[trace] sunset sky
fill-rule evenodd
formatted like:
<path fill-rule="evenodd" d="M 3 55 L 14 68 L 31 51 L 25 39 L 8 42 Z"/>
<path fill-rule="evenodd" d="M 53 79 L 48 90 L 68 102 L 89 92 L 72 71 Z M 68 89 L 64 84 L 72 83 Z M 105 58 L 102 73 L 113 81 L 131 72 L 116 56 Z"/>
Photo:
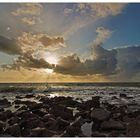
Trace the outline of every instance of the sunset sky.
<path fill-rule="evenodd" d="M 7 3 L 0 3 L 0 82 L 113 82 L 140 82 L 140 8 L 140 4 L 133 3 L 129 4 L 119 3 L 31 3 L 21 3 L 17 4 Z"/>

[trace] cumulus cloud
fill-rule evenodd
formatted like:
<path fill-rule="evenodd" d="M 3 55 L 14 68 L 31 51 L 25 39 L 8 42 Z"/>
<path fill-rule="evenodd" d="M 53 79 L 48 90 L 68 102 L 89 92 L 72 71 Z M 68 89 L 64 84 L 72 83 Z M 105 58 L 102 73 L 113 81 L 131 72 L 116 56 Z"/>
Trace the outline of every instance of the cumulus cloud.
<path fill-rule="evenodd" d="M 64 15 L 65 15 L 70 18 L 72 17 L 73 19 L 73 24 L 64 32 L 65 36 L 69 36 L 79 29 L 82 28 L 87 25 L 91 23 L 95 23 L 97 21 L 101 19 L 106 18 L 110 16 L 115 16 L 122 13 L 123 10 L 126 5 L 127 4 L 121 3 L 77 3 L 79 4 L 74 4 L 72 8 L 65 7 L 67 8 L 64 9 Z M 71 15 L 73 16 L 70 16 Z"/>
<path fill-rule="evenodd" d="M 23 52 L 34 51 L 38 49 L 42 50 L 44 49 L 53 50 L 63 47 L 65 47 L 65 42 L 63 37 L 58 37 L 60 36 L 55 37 L 51 37 L 45 34 L 34 34 L 30 32 L 29 33 L 25 32 L 23 32 L 21 36 L 18 37 L 17 41 L 20 47 L 21 45 Z"/>
<path fill-rule="evenodd" d="M 40 21 L 40 18 L 39 17 L 41 13 L 41 9 L 43 8 L 41 4 L 33 3 L 28 3 L 24 4 L 21 4 L 20 8 L 19 8 L 14 11 L 10 13 L 14 16 L 15 16 L 19 17 L 22 22 L 28 25 L 33 25 Z"/>
<path fill-rule="evenodd" d="M 20 46 L 18 46 L 15 39 L 11 39 L 1 36 L 0 37 L 0 51 L 7 54 L 12 55 L 17 55 L 21 54 L 22 50 L 21 50 Z"/>
<path fill-rule="evenodd" d="M 120 3 L 114 3 L 116 4 L 112 3 L 81 3 L 83 4 L 78 4 L 77 9 L 77 11 L 79 11 L 83 13 L 88 12 L 90 16 L 98 18 L 103 18 L 109 16 L 113 16 L 117 15 L 121 13 L 125 5 L 126 4 Z"/>
<path fill-rule="evenodd" d="M 92 55 L 92 59 L 86 59 L 83 63 L 80 59 L 76 54 L 70 55 L 72 56 L 63 57 L 58 64 L 59 64 L 55 69 L 56 72 L 59 72 L 64 74 L 77 75 L 88 75 L 99 74 L 106 75 L 115 73 L 117 61 L 116 58 L 116 54 L 117 54 L 116 50 L 107 50 L 102 47 L 103 44 L 106 39 L 110 37 L 111 33 L 111 31 L 102 27 L 98 27 L 96 31 L 97 35 L 96 39 L 93 41 L 93 45 L 92 47 L 93 51 Z"/>

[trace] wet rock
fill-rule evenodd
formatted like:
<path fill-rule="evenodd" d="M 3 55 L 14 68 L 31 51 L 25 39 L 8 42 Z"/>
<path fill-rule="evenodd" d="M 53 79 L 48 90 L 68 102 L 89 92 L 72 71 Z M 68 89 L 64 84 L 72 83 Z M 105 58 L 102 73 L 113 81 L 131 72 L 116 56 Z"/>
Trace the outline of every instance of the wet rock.
<path fill-rule="evenodd" d="M 92 97 L 92 100 L 89 100 L 85 102 L 85 105 L 87 109 L 89 109 L 93 107 L 97 108 L 100 107 L 100 96 L 99 96 Z"/>
<path fill-rule="evenodd" d="M 135 120 L 131 121 L 127 126 L 126 135 L 128 137 L 140 137 L 140 116 L 138 116 Z"/>
<path fill-rule="evenodd" d="M 112 131 L 111 132 L 108 136 L 111 137 L 125 137 L 125 136 L 124 132 L 114 130 Z"/>
<path fill-rule="evenodd" d="M 41 117 L 42 117 L 47 113 L 49 112 L 46 112 L 46 111 L 42 109 L 43 110 L 39 109 L 35 109 L 37 110 L 32 110 L 32 113 L 36 114 Z"/>
<path fill-rule="evenodd" d="M 28 94 L 24 97 L 27 98 L 31 98 L 36 97 L 32 94 Z"/>
<path fill-rule="evenodd" d="M 3 112 L 4 110 L 4 108 L 0 108 L 0 112 Z"/>
<path fill-rule="evenodd" d="M 43 104 L 42 103 L 38 103 L 34 102 L 33 104 L 28 105 L 29 109 L 33 110 L 42 108 L 43 106 Z"/>
<path fill-rule="evenodd" d="M 59 116 L 56 120 L 56 125 L 57 125 L 59 130 L 64 130 L 65 128 L 66 127 L 71 124 L 70 123 L 70 122 L 65 120 L 60 117 Z"/>
<path fill-rule="evenodd" d="M 19 108 L 20 106 L 19 105 L 15 105 L 15 108 Z"/>
<path fill-rule="evenodd" d="M 56 134 L 54 131 L 51 131 L 45 128 L 42 128 L 38 127 L 31 130 L 31 135 L 29 136 L 36 137 L 51 137 Z"/>
<path fill-rule="evenodd" d="M 73 118 L 73 111 L 61 105 L 55 105 L 51 107 L 50 112 L 52 114 L 57 117 L 59 117 L 59 116 L 65 120 L 72 120 Z"/>
<path fill-rule="evenodd" d="M 103 121 L 109 119 L 109 118 L 111 114 L 110 112 L 102 108 L 96 108 L 92 110 L 91 115 L 91 119 L 97 121 Z"/>
<path fill-rule="evenodd" d="M 16 116 L 13 117 L 8 120 L 8 124 L 10 125 L 14 125 L 14 124 L 19 122 L 19 118 Z"/>
<path fill-rule="evenodd" d="M 20 99 L 24 98 L 21 96 L 17 96 L 19 95 L 15 96 L 15 98 Z"/>
<path fill-rule="evenodd" d="M 43 117 L 43 121 L 46 122 L 50 119 L 48 118 L 55 118 L 54 115 L 50 114 L 45 114 Z"/>
<path fill-rule="evenodd" d="M 45 122 L 45 127 L 50 130 L 55 130 L 53 131 L 58 130 L 58 128 L 57 121 L 55 119 L 51 118 L 50 117 L 46 123 Z"/>
<path fill-rule="evenodd" d="M 71 123 L 71 126 L 76 127 L 81 127 L 84 122 L 85 122 L 83 118 L 82 117 L 78 117 L 78 119 L 77 117 L 75 121 Z"/>
<path fill-rule="evenodd" d="M 39 119 L 35 118 L 31 118 L 27 120 L 25 119 L 21 120 L 19 123 L 20 127 L 28 130 L 28 129 L 32 129 L 38 127 L 44 127 L 45 126 L 44 122 Z"/>
<path fill-rule="evenodd" d="M 18 124 L 14 124 L 14 125 L 8 127 L 5 131 L 5 133 L 7 133 L 11 135 L 12 136 L 16 137 L 20 137 L 21 135 L 20 126 Z"/>
<path fill-rule="evenodd" d="M 68 126 L 66 130 L 66 134 L 67 134 L 71 137 L 77 136 L 77 135 L 82 133 L 81 128 L 72 126 Z"/>
<path fill-rule="evenodd" d="M 92 137 L 107 137 L 107 134 L 102 133 L 98 131 L 96 131 L 92 133 Z"/>
<path fill-rule="evenodd" d="M 22 118 L 27 120 L 33 118 L 39 118 L 39 116 L 35 114 L 30 111 L 25 111 L 24 113 L 23 111 Z"/>
<path fill-rule="evenodd" d="M 42 99 L 38 100 L 44 104 L 53 105 L 54 103 L 50 98 L 46 97 L 42 97 L 40 98 Z"/>
<path fill-rule="evenodd" d="M 0 101 L 0 107 L 7 107 L 11 106 L 11 102 L 9 102 L 6 98 L 1 100 Z"/>
<path fill-rule="evenodd" d="M 127 95 L 123 93 L 120 93 L 120 97 L 125 98 L 127 97 Z"/>
<path fill-rule="evenodd" d="M 122 122 L 113 120 L 113 119 L 108 120 L 110 121 L 104 121 L 101 125 L 101 129 L 104 130 L 124 130 L 125 128 L 124 124 Z"/>
<path fill-rule="evenodd" d="M 3 132 L 5 126 L 6 126 L 5 122 L 1 121 L 0 122 L 0 133 Z"/>
<path fill-rule="evenodd" d="M 84 123 L 81 127 L 82 132 L 85 136 L 89 136 L 90 137 L 92 133 L 92 126 L 93 122 L 87 123 L 88 122 Z"/>
<path fill-rule="evenodd" d="M 8 119 L 13 116 L 13 114 L 10 110 L 6 110 L 8 111 L 0 112 L 0 120 L 3 120 L 4 121 Z"/>
<path fill-rule="evenodd" d="M 56 104 L 68 106 L 66 107 L 75 107 L 79 105 L 79 102 L 78 102 L 72 99 L 74 98 L 70 97 L 67 97 L 62 96 L 58 97 L 54 97 L 53 100 Z"/>

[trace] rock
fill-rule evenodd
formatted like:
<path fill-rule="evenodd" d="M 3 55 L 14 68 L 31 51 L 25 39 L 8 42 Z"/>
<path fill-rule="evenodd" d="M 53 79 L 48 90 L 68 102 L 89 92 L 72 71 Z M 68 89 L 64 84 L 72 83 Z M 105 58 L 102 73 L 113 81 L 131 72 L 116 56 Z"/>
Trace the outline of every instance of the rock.
<path fill-rule="evenodd" d="M 79 105 L 79 102 L 78 102 L 72 99 L 74 98 L 70 97 L 58 96 L 60 97 L 54 97 L 53 100 L 56 104 L 63 105 L 69 107 L 75 107 Z"/>
<path fill-rule="evenodd" d="M 24 97 L 27 98 L 31 98 L 36 97 L 32 94 L 28 94 Z"/>
<path fill-rule="evenodd" d="M 3 112 L 4 110 L 4 108 L 0 108 L 0 112 Z"/>
<path fill-rule="evenodd" d="M 13 113 L 9 110 L 7 110 L 3 112 L 0 112 L 0 120 L 3 120 L 4 121 L 8 119 L 13 116 Z"/>
<path fill-rule="evenodd" d="M 10 134 L 12 136 L 16 137 L 20 137 L 21 135 L 20 126 L 17 124 L 15 124 L 11 126 L 6 129 L 5 132 L 6 133 Z"/>
<path fill-rule="evenodd" d="M 47 113 L 49 112 L 47 112 L 42 109 L 35 109 L 37 110 L 32 110 L 32 114 L 33 113 L 41 117 L 42 117 Z"/>
<path fill-rule="evenodd" d="M 38 127 L 31 130 L 31 135 L 29 136 L 36 137 L 51 137 L 56 134 L 54 131 L 47 130 L 46 128 L 42 128 Z"/>
<path fill-rule="evenodd" d="M 55 105 L 51 107 L 50 112 L 52 114 L 57 117 L 59 117 L 59 116 L 65 120 L 72 120 L 73 118 L 73 111 L 61 105 Z"/>
<path fill-rule="evenodd" d="M 24 112 L 23 113 L 21 117 L 22 117 L 22 118 L 27 120 L 33 118 L 39 118 L 39 116 L 35 114 L 30 111 L 26 111 Z"/>
<path fill-rule="evenodd" d="M 91 115 L 91 119 L 97 121 L 103 121 L 109 119 L 109 118 L 111 114 L 109 111 L 105 110 L 102 108 L 96 108 L 92 110 Z"/>
<path fill-rule="evenodd" d="M 45 114 L 43 117 L 43 121 L 46 122 L 50 119 L 48 118 L 55 118 L 54 115 L 50 114 Z"/>
<path fill-rule="evenodd" d="M 120 97 L 125 98 L 127 97 L 127 95 L 123 93 L 120 93 Z"/>
<path fill-rule="evenodd" d="M 113 120 L 113 119 L 108 120 L 110 121 L 104 121 L 101 125 L 101 129 L 104 130 L 124 130 L 125 128 L 124 124 L 122 122 Z"/>
<path fill-rule="evenodd" d="M 41 103 L 33 103 L 35 104 L 31 104 L 27 106 L 32 110 L 34 110 L 39 109 L 43 107 L 43 104 Z"/>
<path fill-rule="evenodd" d="M 14 124 L 19 122 L 19 118 L 16 116 L 13 117 L 8 120 L 8 124 L 10 125 L 14 125 Z"/>
<path fill-rule="evenodd" d="M 19 108 L 20 106 L 19 105 L 15 105 L 15 108 Z"/>
<path fill-rule="evenodd" d="M 6 125 L 3 121 L 0 121 L 0 133 L 3 132 L 4 128 Z"/>
<path fill-rule="evenodd" d="M 77 135 L 82 133 L 81 128 L 72 126 L 68 126 L 66 130 L 66 134 L 67 134 L 71 137 L 77 136 Z"/>
<path fill-rule="evenodd" d="M 44 127 L 45 126 L 44 122 L 39 119 L 35 118 L 31 118 L 27 120 L 25 119 L 21 120 L 19 123 L 20 127 L 26 129 L 32 129 L 38 127 Z"/>
<path fill-rule="evenodd" d="M 15 98 L 20 99 L 24 98 L 21 96 L 17 96 L 19 95 L 15 96 Z"/>
<path fill-rule="evenodd" d="M 93 107 L 96 108 L 100 107 L 100 96 L 99 96 L 92 97 L 92 100 L 89 100 L 85 102 L 85 105 L 87 109 L 89 109 Z"/>
<path fill-rule="evenodd" d="M 140 119 L 139 115 L 136 119 L 128 123 L 126 132 L 126 136 L 129 137 L 140 137 Z"/>
<path fill-rule="evenodd" d="M 123 132 L 114 130 L 112 131 L 111 132 L 108 136 L 109 137 L 125 137 L 125 134 Z"/>
<path fill-rule="evenodd" d="M 64 130 L 65 128 L 66 127 L 71 124 L 70 123 L 70 122 L 65 120 L 60 117 L 59 116 L 56 120 L 56 125 L 58 126 L 58 130 Z"/>
<path fill-rule="evenodd" d="M 45 123 L 45 127 L 50 130 L 58 130 L 58 128 L 57 121 L 55 119 L 51 118 L 49 118 L 49 120 Z"/>
<path fill-rule="evenodd" d="M 84 123 L 81 127 L 82 133 L 86 136 L 91 137 L 92 131 L 92 126 L 93 122 L 87 123 L 88 122 Z"/>
<path fill-rule="evenodd" d="M 11 106 L 11 102 L 9 102 L 6 98 L 1 100 L 0 101 L 0 106 L 1 108 L 6 107 L 7 107 Z"/>
<path fill-rule="evenodd" d="M 107 137 L 107 134 L 106 134 L 100 132 L 96 131 L 92 133 L 92 137 Z"/>
<path fill-rule="evenodd" d="M 19 107 L 17 111 L 21 111 L 25 110 L 26 112 L 27 108 L 26 106 L 21 106 L 20 109 Z"/>
<path fill-rule="evenodd" d="M 83 118 L 82 117 L 78 117 L 78 119 L 77 117 L 75 121 L 71 123 L 71 126 L 76 127 L 81 127 L 84 122 L 85 122 Z"/>

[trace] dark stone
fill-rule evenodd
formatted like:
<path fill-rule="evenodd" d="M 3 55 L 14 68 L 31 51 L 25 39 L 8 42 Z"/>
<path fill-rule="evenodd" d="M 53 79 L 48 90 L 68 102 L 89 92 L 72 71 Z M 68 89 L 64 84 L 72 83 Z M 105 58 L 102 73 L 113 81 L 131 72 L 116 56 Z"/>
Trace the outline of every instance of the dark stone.
<path fill-rule="evenodd" d="M 51 107 L 50 112 L 52 114 L 57 117 L 59 117 L 59 116 L 65 120 L 72 120 L 73 118 L 73 111 L 61 105 L 55 105 Z"/>
<path fill-rule="evenodd" d="M 120 93 L 120 97 L 125 98 L 127 97 L 127 95 L 123 93 Z"/>
<path fill-rule="evenodd" d="M 3 132 L 5 126 L 6 126 L 5 122 L 1 121 L 0 122 L 0 133 Z"/>
<path fill-rule="evenodd" d="M 140 117 L 139 115 L 136 119 L 128 123 L 126 132 L 126 136 L 129 137 L 140 137 Z"/>
<path fill-rule="evenodd" d="M 43 104 L 41 103 L 34 103 L 27 106 L 32 110 L 39 109 L 43 107 Z"/>
<path fill-rule="evenodd" d="M 15 108 L 19 108 L 20 106 L 19 105 L 15 105 Z"/>
<path fill-rule="evenodd" d="M 111 114 L 109 111 L 105 110 L 102 108 L 96 108 L 92 110 L 91 115 L 91 119 L 97 121 L 103 121 L 109 119 L 109 118 Z"/>
<path fill-rule="evenodd" d="M 57 121 L 55 119 L 51 118 L 50 117 L 46 123 L 45 122 L 45 127 L 50 130 L 56 130 L 54 131 L 58 130 L 58 128 Z"/>
<path fill-rule="evenodd" d="M 125 128 L 124 124 L 122 122 L 113 120 L 113 119 L 108 120 L 110 121 L 104 121 L 101 125 L 101 129 L 104 130 L 124 130 Z"/>
<path fill-rule="evenodd" d="M 43 117 L 43 121 L 46 122 L 50 119 L 48 118 L 55 118 L 54 115 L 50 114 L 45 114 Z"/>
<path fill-rule="evenodd" d="M 51 131 L 45 128 L 42 128 L 38 127 L 31 130 L 31 135 L 29 136 L 36 137 L 51 137 L 56 134 L 54 131 Z"/>
<path fill-rule="evenodd" d="M 17 96 L 19 95 L 15 96 L 15 98 L 20 99 L 24 98 L 21 96 Z"/>
<path fill-rule="evenodd" d="M 11 106 L 11 102 L 9 102 L 6 98 L 1 100 L 0 101 L 0 107 L 7 107 Z"/>
<path fill-rule="evenodd" d="M 71 126 L 75 127 L 79 127 L 80 128 L 83 124 L 85 122 L 83 118 L 82 117 L 78 117 L 78 119 L 77 117 L 75 121 L 71 123 Z"/>
<path fill-rule="evenodd" d="M 8 120 L 9 125 L 14 125 L 14 124 L 19 122 L 19 118 L 16 116 L 13 117 Z"/>
<path fill-rule="evenodd" d="M 24 119 L 28 119 L 26 120 L 33 118 L 39 118 L 39 116 L 35 114 L 30 111 L 25 111 L 24 113 L 23 111 L 22 118 Z"/>
<path fill-rule="evenodd" d="M 28 94 L 24 97 L 27 98 L 31 98 L 36 97 L 32 94 Z"/>
<path fill-rule="evenodd" d="M 86 109 L 89 109 L 93 107 L 96 108 L 100 107 L 100 96 L 96 96 L 91 98 L 93 99 L 91 100 L 89 100 L 84 103 L 86 107 Z"/>
<path fill-rule="evenodd" d="M 3 112 L 4 110 L 4 108 L 0 108 L 0 112 Z"/>
<path fill-rule="evenodd" d="M 47 113 L 49 112 L 47 112 L 42 109 L 43 110 L 39 109 L 35 109 L 37 110 L 32 110 L 32 113 L 36 114 L 41 117 L 42 117 Z"/>
<path fill-rule="evenodd" d="M 53 102 L 57 104 L 62 105 L 69 107 L 77 107 L 79 104 L 80 103 L 72 99 L 74 98 L 71 97 L 67 97 L 61 96 L 59 97 L 55 97 L 53 98 Z"/>
<path fill-rule="evenodd" d="M 8 111 L 0 112 L 0 120 L 3 120 L 4 121 L 12 117 L 13 115 L 13 114 L 10 110 L 6 110 Z"/>
<path fill-rule="evenodd" d="M 16 137 L 20 137 L 21 135 L 20 126 L 18 124 L 14 124 L 14 125 L 8 127 L 5 131 L 5 133 L 7 133 L 11 135 L 12 136 Z"/>
<path fill-rule="evenodd" d="M 72 126 L 68 126 L 66 130 L 66 133 L 71 137 L 77 136 L 77 135 L 82 133 L 81 128 Z"/>
<path fill-rule="evenodd" d="M 65 128 L 66 127 L 71 124 L 70 123 L 70 122 L 65 120 L 60 117 L 59 116 L 56 120 L 56 125 L 58 126 L 58 130 L 64 130 Z"/>
<path fill-rule="evenodd" d="M 96 131 L 92 133 L 92 137 L 107 137 L 107 134 L 106 134 L 100 132 Z"/>

